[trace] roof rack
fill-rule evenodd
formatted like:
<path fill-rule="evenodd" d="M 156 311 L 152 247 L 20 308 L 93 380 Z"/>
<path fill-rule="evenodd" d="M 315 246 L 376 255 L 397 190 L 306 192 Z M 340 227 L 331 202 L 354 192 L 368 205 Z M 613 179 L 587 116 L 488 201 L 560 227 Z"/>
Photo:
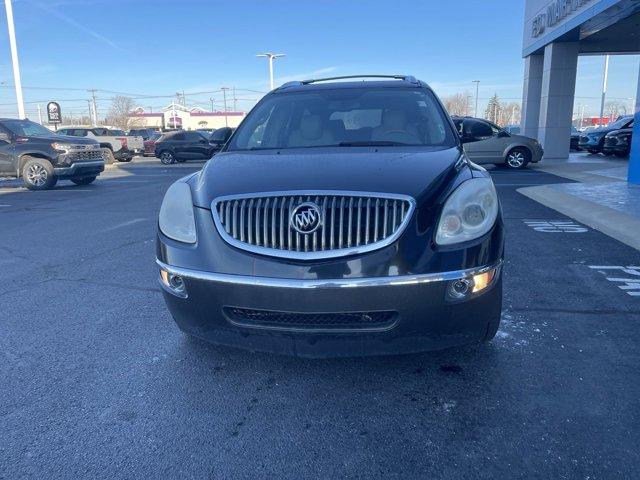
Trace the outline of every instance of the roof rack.
<path fill-rule="evenodd" d="M 327 81 L 348 79 L 365 78 L 383 78 L 396 79 L 413 83 L 418 84 L 419 82 L 413 76 L 405 75 L 390 75 L 372 74 L 368 75 L 356 75 L 342 76 L 330 77 L 314 79 L 304 80 L 299 83 L 303 85 Z"/>

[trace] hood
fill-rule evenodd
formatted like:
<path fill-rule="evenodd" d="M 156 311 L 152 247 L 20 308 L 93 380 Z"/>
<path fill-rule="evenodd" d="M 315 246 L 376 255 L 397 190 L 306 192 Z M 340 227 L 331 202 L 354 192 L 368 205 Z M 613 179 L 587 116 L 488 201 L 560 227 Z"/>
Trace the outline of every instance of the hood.
<path fill-rule="evenodd" d="M 521 135 L 518 135 L 510 134 L 510 136 L 512 140 L 520 143 L 524 143 L 537 142 L 537 140 L 533 138 Z"/>
<path fill-rule="evenodd" d="M 623 128 L 625 129 L 621 129 L 610 131 L 607 135 L 607 136 L 611 136 L 628 134 L 632 134 L 633 130 L 633 128 Z"/>
<path fill-rule="evenodd" d="M 49 136 L 23 136 L 23 138 L 27 138 L 29 142 L 36 142 L 51 143 L 55 142 L 66 143 L 80 144 L 84 145 L 89 144 L 95 144 L 99 143 L 96 140 L 89 138 L 71 136 L 61 135 L 53 135 Z"/>
<path fill-rule="evenodd" d="M 425 147 L 385 147 L 381 148 L 365 147 L 344 147 L 340 148 L 315 148 L 311 151 L 306 149 L 229 152 L 218 154 L 208 161 L 199 174 L 193 176 L 190 181 L 195 206 L 209 208 L 214 198 L 225 195 L 294 190 L 337 190 L 392 193 L 409 195 L 417 199 L 424 195 L 433 193 L 429 188 L 435 181 L 449 181 L 456 173 L 455 165 L 460 155 L 459 148 L 425 150 Z"/>

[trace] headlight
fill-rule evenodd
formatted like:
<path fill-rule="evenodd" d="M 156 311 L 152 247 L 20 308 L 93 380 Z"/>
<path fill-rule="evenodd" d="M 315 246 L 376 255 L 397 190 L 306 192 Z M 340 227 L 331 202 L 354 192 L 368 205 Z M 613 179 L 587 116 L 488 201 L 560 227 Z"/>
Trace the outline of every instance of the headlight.
<path fill-rule="evenodd" d="M 68 143 L 53 142 L 51 145 L 54 150 L 61 151 L 67 151 L 71 149 L 72 145 Z"/>
<path fill-rule="evenodd" d="M 168 237 L 180 242 L 189 243 L 196 243 L 196 231 L 192 200 L 190 188 L 187 183 L 179 182 L 171 185 L 165 194 L 161 207 L 159 215 L 159 227 L 162 233 Z"/>
<path fill-rule="evenodd" d="M 448 245 L 472 240 L 486 234 L 493 226 L 498 214 L 498 201 L 496 192 L 493 182 L 487 178 L 475 178 L 466 181 L 456 188 L 446 201 L 437 228 L 436 243 L 440 245 Z"/>

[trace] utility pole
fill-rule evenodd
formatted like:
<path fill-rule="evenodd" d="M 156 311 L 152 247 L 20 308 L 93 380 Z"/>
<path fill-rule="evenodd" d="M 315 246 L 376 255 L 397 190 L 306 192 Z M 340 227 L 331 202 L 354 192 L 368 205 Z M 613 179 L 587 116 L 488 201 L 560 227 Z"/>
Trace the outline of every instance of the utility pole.
<path fill-rule="evenodd" d="M 237 110 L 237 103 L 236 92 L 236 88 L 234 85 L 233 90 L 233 111 L 236 112 Z"/>
<path fill-rule="evenodd" d="M 268 59 L 269 67 L 270 90 L 274 90 L 274 85 L 273 64 L 273 60 L 277 58 L 283 57 L 286 55 L 282 53 L 281 54 L 277 54 L 266 52 L 267 53 L 257 54 L 256 57 L 264 57 Z"/>
<path fill-rule="evenodd" d="M 230 89 L 227 87 L 221 87 L 222 92 L 223 90 L 224 102 L 224 110 L 225 122 L 225 126 L 229 127 L 228 126 L 227 106 L 226 91 Z"/>
<path fill-rule="evenodd" d="M 97 126 L 98 122 L 97 114 L 96 97 L 96 91 L 98 90 L 92 89 L 91 89 L 87 92 L 91 93 L 90 110 L 90 115 L 92 122 L 92 126 Z"/>
<path fill-rule="evenodd" d="M 37 108 L 38 114 L 39 122 L 42 126 L 43 122 L 42 119 L 41 108 L 40 104 L 37 104 Z"/>
<path fill-rule="evenodd" d="M 599 125 L 603 127 L 604 120 L 603 115 L 604 117 L 604 111 L 605 101 L 607 86 L 608 77 L 609 61 L 609 55 L 605 55 L 605 60 L 603 76 L 603 83 L 601 101 L 600 110 Z"/>
<path fill-rule="evenodd" d="M 21 82 L 21 78 L 19 64 L 15 34 L 12 6 L 11 0 L 5 0 L 5 4 L 9 37 L 12 62 L 17 103 L 18 107 L 18 115 L 20 119 L 25 119 L 25 112 L 23 96 Z"/>
<path fill-rule="evenodd" d="M 476 84 L 475 109 L 474 112 L 474 117 L 478 118 L 478 101 L 479 85 L 480 81 L 479 80 L 475 80 L 471 82 Z"/>

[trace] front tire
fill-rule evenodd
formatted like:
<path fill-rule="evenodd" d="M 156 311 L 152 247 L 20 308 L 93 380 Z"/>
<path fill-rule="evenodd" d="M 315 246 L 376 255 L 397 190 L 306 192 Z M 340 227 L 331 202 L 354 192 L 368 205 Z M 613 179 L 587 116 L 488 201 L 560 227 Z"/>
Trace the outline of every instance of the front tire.
<path fill-rule="evenodd" d="M 110 148 L 102 148 L 103 155 L 105 162 L 105 164 L 112 164 L 116 162 L 113 152 Z"/>
<path fill-rule="evenodd" d="M 516 147 L 510 151 L 507 155 L 505 160 L 505 164 L 508 168 L 517 170 L 522 169 L 526 167 L 530 160 L 530 152 L 524 148 Z"/>
<path fill-rule="evenodd" d="M 132 157 L 128 158 L 123 158 L 117 159 L 118 162 L 123 163 L 127 163 L 132 161 Z"/>
<path fill-rule="evenodd" d="M 160 159 L 161 163 L 165 165 L 169 165 L 175 163 L 175 158 L 174 154 L 170 151 L 166 150 L 160 153 Z"/>
<path fill-rule="evenodd" d="M 71 178 L 71 181 L 75 184 L 80 186 L 81 185 L 86 185 L 90 184 L 95 181 L 97 177 L 95 175 L 91 177 L 75 178 Z"/>
<path fill-rule="evenodd" d="M 35 158 L 30 157 L 23 166 L 22 175 L 22 179 L 27 189 L 34 190 L 47 190 L 53 188 L 57 182 L 52 163 L 45 159 Z"/>

